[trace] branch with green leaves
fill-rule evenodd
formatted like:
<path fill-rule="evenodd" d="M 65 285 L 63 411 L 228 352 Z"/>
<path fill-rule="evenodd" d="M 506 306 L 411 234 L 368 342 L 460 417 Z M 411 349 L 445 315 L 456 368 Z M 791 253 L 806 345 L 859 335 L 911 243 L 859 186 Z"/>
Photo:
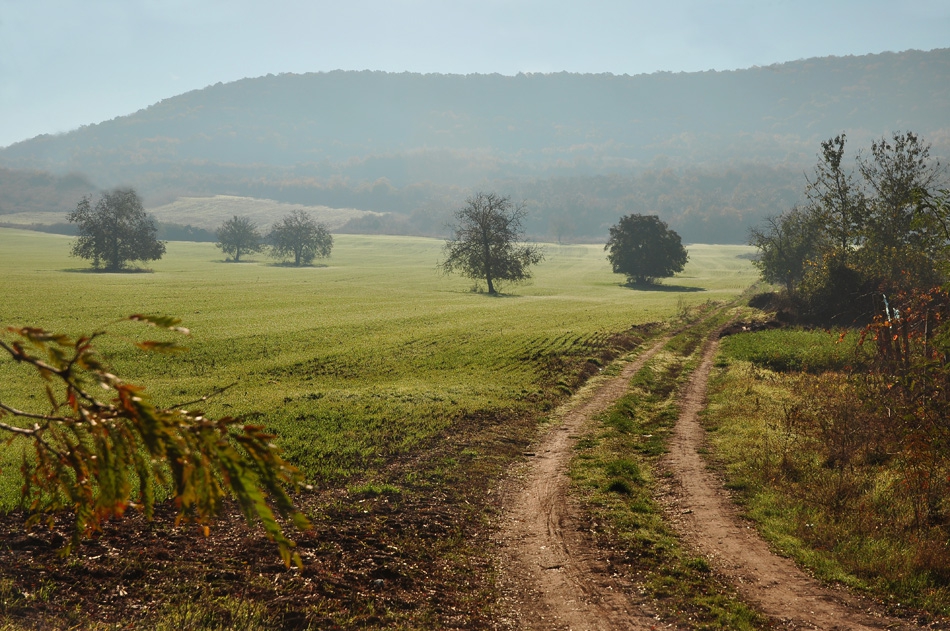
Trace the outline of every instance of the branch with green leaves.
<path fill-rule="evenodd" d="M 33 367 L 41 378 L 49 408 L 43 412 L 21 410 L 0 400 L 0 433 L 8 434 L 7 444 L 27 440 L 34 449 L 25 449 L 21 467 L 24 503 L 32 514 L 26 524 L 53 523 L 55 514 L 65 510 L 73 513 L 73 535 L 63 551 L 66 555 L 83 539 L 99 529 L 104 520 L 120 516 L 130 507 L 139 509 L 152 519 L 157 485 L 169 488 L 178 511 L 177 522 L 192 521 L 207 527 L 229 495 L 236 501 L 248 523 L 260 522 L 277 547 L 285 564 L 302 565 L 299 555 L 293 552 L 294 542 L 285 536 L 279 517 L 290 521 L 299 530 L 309 529 L 309 520 L 294 504 L 288 490 L 304 485 L 301 473 L 282 458 L 270 435 L 262 426 L 247 424 L 236 418 L 209 419 L 198 411 L 184 409 L 205 399 L 164 409 L 153 404 L 140 386 L 127 383 L 107 370 L 94 351 L 93 342 L 108 332 L 104 330 L 75 339 L 33 327 L 11 328 L 0 334 L 0 347 L 15 361 Z M 134 315 L 126 319 L 185 335 L 189 333 L 175 317 Z M 133 343 L 146 352 L 174 353 L 186 350 L 175 342 L 147 340 Z M 109 394 L 108 400 L 95 393 L 102 390 Z"/>

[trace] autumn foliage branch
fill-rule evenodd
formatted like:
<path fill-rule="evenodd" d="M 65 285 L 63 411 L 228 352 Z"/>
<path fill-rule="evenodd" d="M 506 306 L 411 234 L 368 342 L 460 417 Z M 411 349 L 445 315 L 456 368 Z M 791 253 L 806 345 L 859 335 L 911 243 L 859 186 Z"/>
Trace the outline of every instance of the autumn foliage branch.
<path fill-rule="evenodd" d="M 277 517 L 287 518 L 299 529 L 310 528 L 308 518 L 296 508 L 287 490 L 303 483 L 301 473 L 281 457 L 270 433 L 229 416 L 215 420 L 181 406 L 161 408 L 151 402 L 141 387 L 127 383 L 107 370 L 94 352 L 93 342 L 107 332 L 103 331 L 75 339 L 33 327 L 9 328 L 0 337 L 0 346 L 14 361 L 34 367 L 44 384 L 49 410 L 42 413 L 20 410 L 0 400 L 0 431 L 8 434 L 7 444 L 27 440 L 33 447 L 25 450 L 22 462 L 23 499 L 31 514 L 27 526 L 53 521 L 56 513 L 65 510 L 73 513 L 73 533 L 63 552 L 67 555 L 82 539 L 99 529 L 104 520 L 122 515 L 130 506 L 152 518 L 157 485 L 171 490 L 180 521 L 194 521 L 205 526 L 220 512 L 224 499 L 232 496 L 250 524 L 259 520 L 286 564 L 302 564 Z M 175 317 L 134 315 L 126 319 L 188 335 Z M 175 353 L 185 349 L 173 342 L 141 341 L 134 343 L 145 352 Z M 107 401 L 97 397 L 101 389 L 112 395 Z"/>

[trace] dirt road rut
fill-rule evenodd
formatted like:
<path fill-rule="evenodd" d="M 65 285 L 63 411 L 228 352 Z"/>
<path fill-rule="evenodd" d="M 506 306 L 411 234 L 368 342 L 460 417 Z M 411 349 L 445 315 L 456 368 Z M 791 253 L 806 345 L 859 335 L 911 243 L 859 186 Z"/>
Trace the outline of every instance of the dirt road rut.
<path fill-rule="evenodd" d="M 664 627 L 651 610 L 649 601 L 633 581 L 612 573 L 602 552 L 593 546 L 583 512 L 569 497 L 568 467 L 580 429 L 589 418 L 603 411 L 626 392 L 630 380 L 668 341 L 669 336 L 656 341 L 615 377 L 603 379 L 567 403 L 554 417 L 559 420 L 536 447 L 517 488 L 506 495 L 505 516 L 500 531 L 500 580 L 510 615 L 500 626 L 515 629 L 593 631 L 656 629 Z M 823 586 L 786 559 L 774 555 L 755 531 L 738 516 L 726 491 L 699 454 L 705 438 L 698 421 L 717 344 L 715 333 L 706 344 L 701 362 L 684 393 L 680 417 L 663 467 L 672 474 L 660 492 L 670 520 L 688 545 L 707 558 L 714 569 L 736 585 L 743 596 L 784 629 L 870 630 L 918 628 L 875 613 L 871 604 L 842 591 Z"/>
<path fill-rule="evenodd" d="M 854 630 L 913 629 L 917 627 L 875 613 L 873 605 L 841 589 L 830 589 L 807 575 L 788 559 L 775 555 L 749 523 L 739 517 L 727 492 L 720 481 L 707 467 L 700 453 L 705 437 L 697 417 L 705 405 L 706 388 L 718 344 L 716 335 L 706 343 L 701 362 L 691 377 L 682 400 L 680 415 L 663 466 L 672 476 L 664 500 L 670 520 L 689 546 L 708 559 L 713 567 L 737 587 L 742 595 L 764 613 L 780 622 L 781 628 L 794 629 Z"/>

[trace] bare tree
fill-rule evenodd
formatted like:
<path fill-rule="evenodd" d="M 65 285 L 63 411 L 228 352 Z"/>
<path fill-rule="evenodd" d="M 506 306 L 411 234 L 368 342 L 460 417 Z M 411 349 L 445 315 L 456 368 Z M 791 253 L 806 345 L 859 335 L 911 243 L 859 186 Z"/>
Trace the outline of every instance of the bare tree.
<path fill-rule="evenodd" d="M 485 279 L 489 294 L 497 294 L 495 284 L 500 281 L 520 282 L 530 277 L 529 267 L 543 260 L 543 251 L 539 246 L 524 243 L 522 223 L 526 215 L 525 203 L 514 205 L 509 198 L 492 193 L 476 192 L 455 214 L 456 223 L 452 228 L 453 235 L 444 246 L 445 259 L 439 265 L 445 273 L 457 272 L 472 279 Z"/>

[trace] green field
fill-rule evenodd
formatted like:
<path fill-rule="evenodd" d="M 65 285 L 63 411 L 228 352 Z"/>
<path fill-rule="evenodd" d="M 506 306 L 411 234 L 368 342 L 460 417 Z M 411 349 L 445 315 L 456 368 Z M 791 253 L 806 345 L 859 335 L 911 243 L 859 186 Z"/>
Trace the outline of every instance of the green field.
<path fill-rule="evenodd" d="M 34 325 L 78 336 L 135 312 L 178 315 L 192 332 L 188 354 L 172 356 L 145 356 L 114 336 L 101 345 L 116 373 L 148 387 L 148 392 L 163 405 L 190 400 L 223 385 L 238 384 L 206 405 L 208 414 L 239 415 L 262 422 L 275 431 L 288 456 L 314 481 L 339 481 L 421 445 L 444 430 L 474 417 L 537 414 L 569 390 L 578 366 L 608 345 L 610 335 L 644 322 L 665 320 L 694 304 L 733 298 L 754 282 L 756 274 L 749 261 L 738 256 L 751 250 L 742 246 L 689 246 L 691 260 L 684 273 L 654 291 L 629 290 L 609 268 L 601 245 L 550 245 L 531 282 L 502 288 L 505 295 L 496 298 L 473 292 L 471 279 L 441 276 L 436 268 L 442 241 L 423 238 L 337 235 L 332 257 L 322 266 L 299 268 L 280 266 L 263 257 L 245 264 L 224 263 L 222 253 L 211 244 L 170 242 L 164 259 L 153 264 L 151 273 L 90 273 L 85 262 L 68 256 L 71 238 L 0 228 L 0 325 Z M 24 389 L 25 375 L 8 361 L 0 363 L 0 399 L 26 407 L 40 405 L 42 389 Z M 147 333 L 131 324 L 119 324 L 113 331 L 136 338 Z M 16 494 L 12 488 L 2 500 L 8 506 Z"/>

